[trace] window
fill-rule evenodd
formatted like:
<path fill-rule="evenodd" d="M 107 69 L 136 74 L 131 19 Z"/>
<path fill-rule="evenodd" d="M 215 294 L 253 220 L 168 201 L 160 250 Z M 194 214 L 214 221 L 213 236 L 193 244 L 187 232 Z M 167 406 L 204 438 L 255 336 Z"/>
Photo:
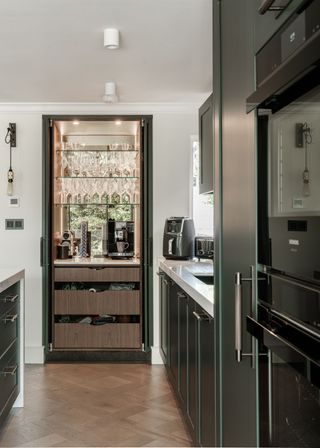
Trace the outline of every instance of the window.
<path fill-rule="evenodd" d="M 192 199 L 191 206 L 193 219 L 194 219 L 196 235 L 200 235 L 213 236 L 213 230 L 214 222 L 213 224 L 214 214 L 214 194 L 199 195 L 199 190 L 200 159 L 199 142 L 193 139 L 192 146 Z"/>

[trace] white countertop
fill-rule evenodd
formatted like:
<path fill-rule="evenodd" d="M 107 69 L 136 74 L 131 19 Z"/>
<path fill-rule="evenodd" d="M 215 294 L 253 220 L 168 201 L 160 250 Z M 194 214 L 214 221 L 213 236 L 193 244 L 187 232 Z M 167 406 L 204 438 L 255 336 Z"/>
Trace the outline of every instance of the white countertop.
<path fill-rule="evenodd" d="M 25 275 L 24 269 L 20 268 L 0 268 L 0 293 L 6 289 L 13 284 L 24 278 L 24 273 Z"/>
<path fill-rule="evenodd" d="M 101 266 L 132 266 L 132 265 L 136 266 L 140 266 L 140 259 L 136 258 L 128 259 L 122 259 L 100 258 L 83 258 L 79 257 L 77 258 L 75 257 L 71 259 L 57 259 L 53 262 L 55 266 L 90 266 L 94 265 Z"/>
<path fill-rule="evenodd" d="M 213 307 L 214 303 L 214 285 L 208 285 L 195 277 L 194 275 L 213 275 L 213 262 L 209 261 L 191 261 L 167 260 L 162 257 L 159 260 L 159 268 L 163 271 L 176 283 L 191 297 L 211 316 L 214 317 L 214 311 Z"/>

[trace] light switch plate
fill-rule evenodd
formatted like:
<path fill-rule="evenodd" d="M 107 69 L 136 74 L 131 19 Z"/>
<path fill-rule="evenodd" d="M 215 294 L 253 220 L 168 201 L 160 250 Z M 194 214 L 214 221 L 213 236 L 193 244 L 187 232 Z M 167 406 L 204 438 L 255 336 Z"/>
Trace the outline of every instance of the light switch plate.
<path fill-rule="evenodd" d="M 12 207 L 20 207 L 20 198 L 16 197 L 10 197 L 9 200 L 9 206 Z"/>
<path fill-rule="evenodd" d="M 302 209 L 304 208 L 303 199 L 301 198 L 293 198 L 293 202 L 292 205 L 293 209 Z"/>

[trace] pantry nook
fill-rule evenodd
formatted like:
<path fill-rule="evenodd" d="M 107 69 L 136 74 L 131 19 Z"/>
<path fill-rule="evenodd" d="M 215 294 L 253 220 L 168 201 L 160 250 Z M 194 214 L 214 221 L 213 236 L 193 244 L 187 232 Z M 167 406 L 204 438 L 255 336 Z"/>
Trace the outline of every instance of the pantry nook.
<path fill-rule="evenodd" d="M 152 197 L 150 164 L 152 117 L 52 117 L 44 116 L 44 145 L 46 164 L 44 210 L 44 235 L 41 242 L 42 263 L 45 282 L 45 346 L 46 361 L 73 360 L 85 361 L 92 360 L 150 360 L 152 293 L 152 259 L 151 218 L 148 207 Z"/>

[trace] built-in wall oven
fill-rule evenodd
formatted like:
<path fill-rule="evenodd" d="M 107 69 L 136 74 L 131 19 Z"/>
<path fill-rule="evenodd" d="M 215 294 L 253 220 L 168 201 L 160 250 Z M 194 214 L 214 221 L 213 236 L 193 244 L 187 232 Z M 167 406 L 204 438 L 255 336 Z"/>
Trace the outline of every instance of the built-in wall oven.
<path fill-rule="evenodd" d="M 260 446 L 320 447 L 320 441 L 320 4 L 319 0 L 305 2 L 256 55 L 256 69 L 257 89 L 247 100 L 248 113 L 256 109 L 257 116 L 258 166 L 258 239 L 257 306 L 253 306 L 252 315 L 247 317 L 247 329 L 253 338 L 258 369 L 260 441 Z"/>

